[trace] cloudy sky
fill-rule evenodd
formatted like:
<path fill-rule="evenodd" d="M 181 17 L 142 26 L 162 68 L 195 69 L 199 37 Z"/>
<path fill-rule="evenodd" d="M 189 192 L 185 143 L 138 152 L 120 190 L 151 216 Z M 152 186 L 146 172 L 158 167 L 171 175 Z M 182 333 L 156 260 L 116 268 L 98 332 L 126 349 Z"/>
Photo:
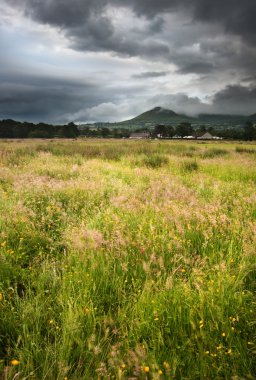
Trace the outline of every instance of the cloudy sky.
<path fill-rule="evenodd" d="M 256 112 L 256 0 L 71 0 L 0 0 L 0 119 L 11 118 L 18 120 L 43 121 L 55 123 L 97 121 L 118 121 L 128 119 L 157 105 L 192 115 L 204 112 L 249 115 Z"/>

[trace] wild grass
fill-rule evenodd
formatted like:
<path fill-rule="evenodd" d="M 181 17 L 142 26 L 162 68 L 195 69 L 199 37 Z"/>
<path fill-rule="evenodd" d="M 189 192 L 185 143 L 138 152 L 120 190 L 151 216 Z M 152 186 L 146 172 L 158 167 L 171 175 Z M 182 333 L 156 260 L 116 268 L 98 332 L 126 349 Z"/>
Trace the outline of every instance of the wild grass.
<path fill-rule="evenodd" d="M 198 163 L 196 162 L 198 161 L 192 160 L 187 160 L 182 162 L 182 170 L 185 172 L 190 172 L 197 171 L 199 167 Z"/>
<path fill-rule="evenodd" d="M 81 140 L 21 141 L 0 141 L 0 376 L 4 379 L 60 380 L 107 379 L 233 379 L 255 379 L 255 311 L 256 270 L 255 259 L 256 233 L 255 156 L 243 152 L 256 149 L 252 143 L 243 145 L 243 151 L 237 150 L 234 144 L 225 142 L 200 144 L 188 142 L 150 141 Z"/>
<path fill-rule="evenodd" d="M 238 146 L 240 147 L 236 147 L 236 152 L 241 153 L 243 153 L 256 154 L 256 150 L 253 148 L 248 147 L 244 147 Z"/>
<path fill-rule="evenodd" d="M 228 154 L 228 150 L 224 149 L 216 148 L 212 148 L 207 150 L 202 153 L 202 158 L 213 158 L 219 156 L 223 156 Z"/>

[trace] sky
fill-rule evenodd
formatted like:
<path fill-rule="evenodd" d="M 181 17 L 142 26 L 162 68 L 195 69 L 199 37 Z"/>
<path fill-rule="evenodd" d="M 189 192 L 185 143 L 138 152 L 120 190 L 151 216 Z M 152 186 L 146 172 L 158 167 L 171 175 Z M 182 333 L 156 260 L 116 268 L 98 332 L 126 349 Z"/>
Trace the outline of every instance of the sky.
<path fill-rule="evenodd" d="M 0 0 L 0 119 L 10 118 L 22 121 L 61 123 L 71 122 L 118 121 L 129 119 L 154 107 L 159 106 L 190 115 L 202 113 L 216 113 L 249 115 L 256 112 L 256 0 L 71 0 Z"/>

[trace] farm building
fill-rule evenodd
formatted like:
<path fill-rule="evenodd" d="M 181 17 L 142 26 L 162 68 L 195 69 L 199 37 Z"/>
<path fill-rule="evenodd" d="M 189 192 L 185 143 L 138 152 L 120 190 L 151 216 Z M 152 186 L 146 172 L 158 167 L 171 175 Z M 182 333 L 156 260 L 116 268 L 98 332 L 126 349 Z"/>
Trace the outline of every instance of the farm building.
<path fill-rule="evenodd" d="M 144 132 L 135 132 L 131 134 L 130 139 L 146 139 L 150 138 L 150 133 L 146 131 L 142 131 Z"/>
<path fill-rule="evenodd" d="M 197 139 L 202 140 L 211 140 L 215 138 L 208 132 L 207 132 L 202 135 L 198 137 L 197 138 Z"/>

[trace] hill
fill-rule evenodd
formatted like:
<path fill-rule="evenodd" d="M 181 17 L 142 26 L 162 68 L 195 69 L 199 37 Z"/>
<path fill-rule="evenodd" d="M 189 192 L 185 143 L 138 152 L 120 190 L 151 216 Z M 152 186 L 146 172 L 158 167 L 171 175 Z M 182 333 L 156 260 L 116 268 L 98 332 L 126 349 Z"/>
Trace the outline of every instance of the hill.
<path fill-rule="evenodd" d="M 174 111 L 160 107 L 156 107 L 139 115 L 132 120 L 145 120 L 149 119 L 151 120 L 153 118 L 164 119 L 179 116 Z"/>
<path fill-rule="evenodd" d="M 163 124 L 168 125 L 166 124 L 174 125 L 174 126 L 179 124 L 182 122 L 188 122 L 192 123 L 194 122 L 194 118 L 189 117 L 185 115 L 178 114 L 172 110 L 160 107 L 156 107 L 152 109 L 143 113 L 132 119 L 124 122 L 125 123 L 133 123 L 137 124 L 137 123 L 154 125 L 159 124 Z"/>
<path fill-rule="evenodd" d="M 172 110 L 164 108 L 158 106 L 143 113 L 131 119 L 125 121 L 113 123 L 95 123 L 94 126 L 99 128 L 106 127 L 111 129 L 116 128 L 127 128 L 133 130 L 141 128 L 152 128 L 158 124 L 170 125 L 175 127 L 184 122 L 189 123 L 196 129 L 202 125 L 208 128 L 224 129 L 229 128 L 240 128 L 249 120 L 256 123 L 256 113 L 250 116 L 236 115 L 210 114 L 200 114 L 196 117 L 188 116 L 184 114 L 179 114 Z M 80 125 L 80 130 L 84 127 Z"/>
<path fill-rule="evenodd" d="M 256 113 L 255 113 L 251 115 L 250 114 L 249 119 L 250 121 L 254 121 L 255 123 L 256 119 Z"/>

